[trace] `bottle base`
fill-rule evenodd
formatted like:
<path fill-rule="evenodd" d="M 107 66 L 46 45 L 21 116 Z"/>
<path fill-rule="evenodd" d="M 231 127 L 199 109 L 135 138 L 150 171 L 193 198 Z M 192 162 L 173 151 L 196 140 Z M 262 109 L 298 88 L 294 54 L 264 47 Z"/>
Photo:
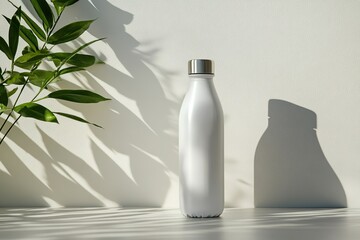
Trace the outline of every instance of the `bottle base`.
<path fill-rule="evenodd" d="M 216 218 L 220 217 L 221 213 L 219 214 L 211 214 L 207 215 L 203 214 L 205 215 L 190 214 L 183 214 L 185 217 L 190 218 Z"/>

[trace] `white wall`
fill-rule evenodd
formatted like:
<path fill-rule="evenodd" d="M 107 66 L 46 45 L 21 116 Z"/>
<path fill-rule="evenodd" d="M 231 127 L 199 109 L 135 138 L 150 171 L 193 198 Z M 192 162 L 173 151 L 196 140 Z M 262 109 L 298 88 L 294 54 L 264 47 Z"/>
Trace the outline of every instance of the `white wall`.
<path fill-rule="evenodd" d="M 7 141 L 1 148 L 0 169 L 0 206 L 151 206 L 178 207 L 177 121 L 180 105 L 188 86 L 187 71 L 187 60 L 193 58 L 212 58 L 216 63 L 215 84 L 225 112 L 226 205 L 230 207 L 254 207 L 254 159 L 257 145 L 268 124 L 268 103 L 270 99 L 280 99 L 313 111 L 317 116 L 316 131 L 319 145 L 318 154 L 324 153 L 321 165 L 327 166 L 329 177 L 338 181 L 344 189 L 349 207 L 360 207 L 360 25 L 360 1 L 325 0 L 255 0 L 223 1 L 219 0 L 175 1 L 160 0 L 148 1 L 83 0 L 67 10 L 64 21 L 80 19 L 98 19 L 83 37 L 83 42 L 106 36 L 106 40 L 93 46 L 89 51 L 97 54 L 106 64 L 93 67 L 82 75 L 68 76 L 61 86 L 72 88 L 83 85 L 112 98 L 111 102 L 85 106 L 63 102 L 59 103 L 47 102 L 51 109 L 80 113 L 89 120 L 102 125 L 104 130 L 62 119 L 60 125 L 50 124 L 23 119 Z M 326 184 L 312 168 L 314 163 L 294 165 L 277 161 L 264 163 L 261 174 L 270 174 L 268 167 L 278 174 L 288 170 L 287 177 L 298 176 L 292 180 L 312 179 Z M 0 1 L 0 12 L 10 16 L 14 10 L 7 1 Z M 275 139 L 268 144 L 268 151 L 286 151 L 286 156 L 291 156 L 292 150 L 271 146 L 279 141 Z M 6 37 L 7 24 L 1 19 L 0 35 Z M 299 150 L 308 139 L 302 135 L 303 141 L 291 146 Z M 288 191 L 305 191 L 301 189 L 281 189 L 284 200 Z M 1 55 L 1 66 L 6 62 L 5 56 Z M 304 153 L 304 157 L 311 160 L 312 154 Z M 330 180 L 327 189 L 334 190 Z M 301 152 L 294 158 L 301 160 Z M 288 133 L 287 138 L 298 138 Z"/>

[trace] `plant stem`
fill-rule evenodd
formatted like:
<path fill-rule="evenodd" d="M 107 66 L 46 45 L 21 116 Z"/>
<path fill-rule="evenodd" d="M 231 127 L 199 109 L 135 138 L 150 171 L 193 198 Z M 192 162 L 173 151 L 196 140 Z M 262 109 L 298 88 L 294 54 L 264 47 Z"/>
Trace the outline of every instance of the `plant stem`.
<path fill-rule="evenodd" d="M 4 127 L 8 121 L 8 119 L 9 119 L 12 112 L 13 112 L 13 108 L 14 108 L 20 96 L 21 92 L 22 92 L 25 85 L 24 85 L 21 90 L 15 102 L 13 107 L 10 112 L 7 116 L 5 120 L 1 126 L 0 129 L 0 133 L 1 131 Z M 12 60 L 11 65 L 11 75 L 13 74 L 14 66 L 14 60 Z M 1 143 L 3 141 L 0 141 L 0 145 Z"/>
<path fill-rule="evenodd" d="M 12 107 L 10 112 L 3 123 L 0 128 L 0 133 L 8 121 L 16 106 L 20 97 L 29 81 L 27 77 L 26 81 L 22 87 Z M 46 39 L 40 51 L 44 49 L 46 47 L 47 41 L 51 34 L 54 30 L 61 16 L 63 11 L 57 16 L 57 17 L 52 28 L 50 30 L 46 37 Z M 0 145 L 4 140 L 9 132 L 20 118 L 21 116 L 20 114 L 10 126 L 9 128 L 1 139 L 0 141 Z M 40 90 L 31 101 L 31 102 L 35 101 L 37 96 L 42 92 L 43 88 L 40 89 Z M 12 60 L 11 69 L 11 73 L 13 73 L 14 65 L 14 60 Z M 35 70 L 38 66 L 36 63 L 30 71 L 31 72 Z M 11 4 L 15 6 L 11 1 L 9 1 Z M 37 101 L 41 100 L 42 99 L 38 99 Z"/>
<path fill-rule="evenodd" d="M 32 99 L 31 103 L 32 102 L 37 102 L 47 98 L 47 96 L 40 98 L 35 100 L 36 96 Z"/>
<path fill-rule="evenodd" d="M 57 17 L 53 26 L 50 30 L 48 34 L 45 42 L 42 48 L 43 50 L 46 45 L 48 38 L 52 33 L 54 31 L 55 27 L 57 24 L 63 12 L 62 10 L 59 15 Z M 41 93 L 44 88 L 43 86 L 42 88 L 40 88 L 38 92 L 33 98 L 31 101 L 31 102 L 38 101 L 43 99 L 45 98 L 43 98 L 36 100 L 35 100 L 37 96 Z M 48 81 L 49 83 L 50 81 L 54 79 L 53 78 Z M 52 49 L 55 45 L 51 47 Z M 59 69 L 60 68 L 56 69 L 59 70 Z"/>
<path fill-rule="evenodd" d="M 8 120 L 13 112 L 15 107 L 16 107 L 16 105 L 18 101 L 19 100 L 21 95 L 24 90 L 24 89 L 28 82 L 28 78 L 22 87 L 16 99 L 15 100 L 15 101 L 12 108 L 11 108 L 10 112 L 7 116 L 5 120 L 1 126 L 0 129 L 0 133 L 1 131 L 4 127 L 8 121 Z M 13 74 L 14 64 L 14 60 L 12 60 L 11 69 L 11 74 Z M 0 143 L 1 145 L 1 143 L 5 137 L 7 135 L 3 135 L 5 136 L 1 139 Z M 30 70 L 33 71 L 35 68 L 34 67 Z"/>
<path fill-rule="evenodd" d="M 60 12 L 60 13 L 57 17 L 57 19 L 56 19 L 52 28 L 52 30 L 51 28 L 48 34 L 48 38 L 54 30 L 56 25 L 57 25 L 58 22 L 63 12 L 64 11 Z"/>
<path fill-rule="evenodd" d="M 11 76 L 13 74 L 14 66 L 14 60 L 12 60 L 11 65 Z"/>
<path fill-rule="evenodd" d="M 21 117 L 21 115 L 19 115 L 12 124 L 9 128 L 5 133 L 3 137 L 2 137 L 0 141 L 0 146 L 10 131 L 16 123 Z M 11 114 L 7 115 L 10 116 L 10 115 Z"/>
<path fill-rule="evenodd" d="M 23 91 L 25 87 L 25 84 L 24 84 L 19 93 L 15 101 L 13 106 L 10 111 L 10 112 L 7 116 L 5 120 L 1 126 L 0 129 L 0 133 L 1 131 L 4 127 L 8 121 L 8 120 L 13 112 L 16 105 L 19 99 L 21 94 Z M 5 138 L 6 135 L 4 135 L 4 136 L 1 140 L 0 143 L 0 145 L 3 140 L 3 138 Z"/>

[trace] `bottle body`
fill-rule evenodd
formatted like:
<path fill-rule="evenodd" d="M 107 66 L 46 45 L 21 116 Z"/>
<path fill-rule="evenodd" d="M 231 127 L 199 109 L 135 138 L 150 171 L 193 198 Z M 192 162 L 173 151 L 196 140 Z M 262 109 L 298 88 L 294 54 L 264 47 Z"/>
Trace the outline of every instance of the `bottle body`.
<path fill-rule="evenodd" d="M 195 75 L 190 75 L 190 86 L 182 105 L 180 113 L 179 124 L 179 136 L 180 180 L 180 207 L 183 214 L 189 217 L 214 217 L 218 216 L 222 213 L 224 206 L 224 132 L 223 113 L 220 102 L 214 87 L 212 74 L 199 74 Z"/>

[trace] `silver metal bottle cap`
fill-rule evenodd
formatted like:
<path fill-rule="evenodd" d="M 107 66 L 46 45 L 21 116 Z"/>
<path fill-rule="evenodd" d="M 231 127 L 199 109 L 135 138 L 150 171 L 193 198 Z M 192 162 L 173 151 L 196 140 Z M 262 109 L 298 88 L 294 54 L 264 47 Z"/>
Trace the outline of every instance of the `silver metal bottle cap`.
<path fill-rule="evenodd" d="M 196 74 L 214 74 L 214 61 L 207 59 L 193 59 L 188 61 L 188 73 L 189 75 Z"/>

